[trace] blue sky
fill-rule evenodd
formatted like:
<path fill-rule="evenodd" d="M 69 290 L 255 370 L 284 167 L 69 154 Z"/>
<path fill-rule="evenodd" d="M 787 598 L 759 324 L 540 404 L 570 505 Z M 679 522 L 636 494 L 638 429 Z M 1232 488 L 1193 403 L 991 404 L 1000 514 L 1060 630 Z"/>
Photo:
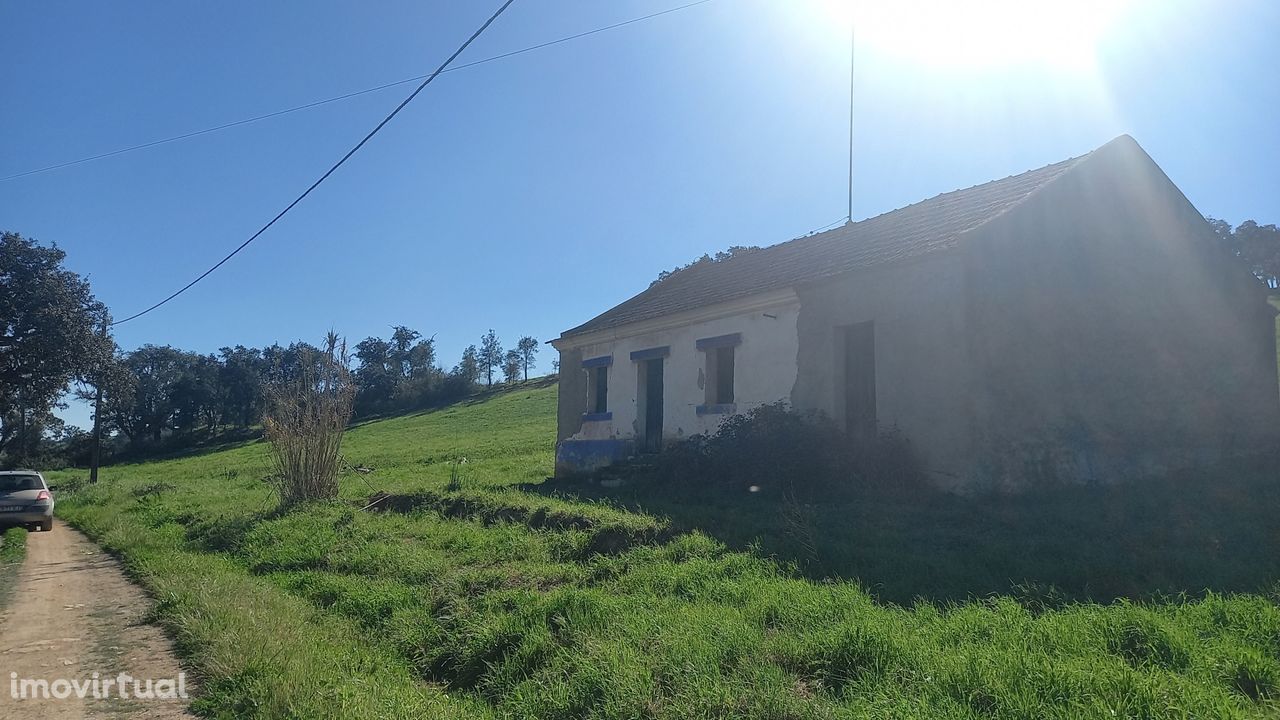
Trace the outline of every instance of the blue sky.
<path fill-rule="evenodd" d="M 843 218 L 846 203 L 847 27 L 834 0 L 717 0 L 650 21 L 443 76 L 308 200 L 218 273 L 160 311 L 115 329 L 122 348 L 157 342 L 210 353 L 225 345 L 318 340 L 332 327 L 354 341 L 404 323 L 435 337 L 445 366 L 491 326 L 509 345 L 524 333 L 547 339 L 643 289 L 660 271 L 729 245 L 778 243 Z M 910 56 L 890 37 L 859 37 L 855 218 L 869 217 L 931 196 L 1082 154 L 1121 133 L 1133 134 L 1202 212 L 1234 221 L 1280 222 L 1280 43 L 1280 3 L 1256 2 L 1130 2 L 1099 35 L 1093 61 L 1083 70 L 1012 57 L 981 65 Z M 0 4 L 7 51 L 0 78 L 6 109 L 0 116 L 0 177 L 429 72 L 491 12 L 496 3 L 54 2 Z M 69 267 L 90 277 L 96 294 L 123 318 L 175 290 L 246 238 L 328 167 L 408 92 L 405 86 L 254 124 L 0 184 L 0 226 L 66 248 Z M 459 60 L 466 62 L 679 5 L 686 0 L 521 0 Z M 83 426 L 88 414 L 76 407 L 66 417 Z M 539 366 L 549 370 L 552 351 L 545 347 Z"/>

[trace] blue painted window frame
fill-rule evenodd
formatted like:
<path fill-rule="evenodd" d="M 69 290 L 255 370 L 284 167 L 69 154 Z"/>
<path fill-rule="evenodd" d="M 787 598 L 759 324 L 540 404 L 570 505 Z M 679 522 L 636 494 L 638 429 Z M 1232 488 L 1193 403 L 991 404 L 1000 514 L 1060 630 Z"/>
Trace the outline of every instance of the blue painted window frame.
<path fill-rule="evenodd" d="M 699 339 L 694 343 L 698 351 L 708 353 L 707 359 L 708 369 L 713 361 L 713 352 L 722 348 L 735 347 L 741 345 L 742 339 L 741 333 L 732 333 L 723 335 Z M 732 414 L 736 411 L 736 403 L 708 403 L 696 406 L 696 415 Z M 706 397 L 711 398 L 715 393 L 708 387 Z M 736 364 L 736 351 L 734 361 Z"/>
<path fill-rule="evenodd" d="M 657 347 L 634 351 L 630 353 L 630 359 L 634 362 L 663 358 L 670 356 L 670 346 Z"/>
<path fill-rule="evenodd" d="M 608 381 L 607 373 L 613 362 L 612 354 L 588 359 L 582 361 L 582 368 L 588 372 L 590 380 L 593 385 L 589 393 L 596 396 L 599 403 L 598 394 L 596 372 L 605 372 L 604 382 L 607 393 Z M 583 422 L 608 420 L 612 417 L 611 412 L 604 409 L 596 411 L 583 413 Z M 607 409 L 607 394 L 603 403 Z"/>
<path fill-rule="evenodd" d="M 701 405 L 696 406 L 696 414 L 700 416 L 707 415 L 728 414 L 732 414 L 736 412 L 736 403 L 725 403 L 721 404 Z"/>
<path fill-rule="evenodd" d="M 698 351 L 705 351 L 710 349 L 740 345 L 742 341 L 741 337 L 741 333 L 733 333 L 724 335 L 706 338 L 698 339 L 695 344 Z"/>

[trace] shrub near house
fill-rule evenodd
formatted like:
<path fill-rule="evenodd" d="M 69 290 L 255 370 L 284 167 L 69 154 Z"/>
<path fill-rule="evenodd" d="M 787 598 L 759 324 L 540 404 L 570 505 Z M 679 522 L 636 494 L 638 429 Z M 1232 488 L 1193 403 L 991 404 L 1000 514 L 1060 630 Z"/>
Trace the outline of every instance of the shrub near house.
<path fill-rule="evenodd" d="M 920 493 L 926 482 L 908 443 L 896 429 L 887 429 L 873 442 L 852 445 L 836 423 L 820 413 L 792 410 L 783 402 L 758 406 L 725 419 L 714 433 L 671 444 L 655 460 L 655 480 L 667 484 L 735 494 L 752 493 L 774 500 L 785 497 L 812 502 L 840 502 L 873 490 L 888 495 Z"/>
<path fill-rule="evenodd" d="M 377 468 L 371 475 L 343 475 L 341 502 L 305 505 L 285 515 L 265 510 L 262 478 L 272 465 L 260 443 L 181 459 L 105 468 L 102 481 L 61 495 L 68 519 L 120 554 L 159 600 L 156 612 L 205 678 L 196 708 L 208 715 L 252 717 L 826 717 L 865 714 L 890 717 L 1274 717 L 1280 689 L 1280 607 L 1262 593 L 1279 575 L 1274 489 L 1250 495 L 1227 516 L 1210 516 L 1190 535 L 1185 521 L 1221 502 L 1224 483 L 1207 482 L 1186 502 L 1165 494 L 1114 496 L 1097 506 L 1112 514 L 1095 520 L 1066 510 L 1016 526 L 978 501 L 943 504 L 863 496 L 816 506 L 818 550 L 852 544 L 863 553 L 840 580 L 807 581 L 764 556 L 778 546 L 760 513 L 777 513 L 784 500 L 727 483 L 719 494 L 765 501 L 752 511 L 722 503 L 693 504 L 671 484 L 634 483 L 618 489 L 663 514 L 627 512 L 610 504 L 558 497 L 542 481 L 550 471 L 556 387 L 521 386 L 478 402 L 364 424 L 349 431 L 343 451 L 351 464 Z M 1083 594 L 1113 573 L 1153 590 L 1194 592 L 1140 603 L 1072 604 L 1063 595 Z M 736 552 L 686 525 L 696 510 L 707 520 L 702 527 L 751 552 Z M 390 493 L 383 512 L 362 511 L 372 487 Z M 938 580 L 957 581 L 951 565 L 970 573 L 968 598 Z M 1106 547 L 1109 533 L 1139 532 L 1133 547 Z M 461 490 L 447 490 L 457 457 L 468 458 Z M 1182 570 L 1159 577 L 1156 549 Z M 897 606 L 879 602 L 862 587 L 903 599 Z M 871 525 L 856 543 L 838 529 Z M 793 421 L 764 410 L 757 415 L 788 428 Z M 901 507 L 922 507 L 919 514 L 901 517 Z M 1230 594 L 1200 594 L 1207 586 Z"/>
<path fill-rule="evenodd" d="M 715 430 L 725 417 L 779 401 L 827 414 L 855 443 L 874 444 L 881 428 L 895 427 L 910 440 L 930 480 L 955 488 L 1014 487 L 1061 479 L 1092 483 L 1151 477 L 1280 446 L 1280 395 L 1275 366 L 1275 315 L 1259 277 L 1274 281 L 1272 272 L 1251 259 L 1262 229 L 1245 223 L 1232 236 L 1240 248 L 1222 239 L 1134 140 L 1125 135 L 1081 157 L 937 197 L 840 228 L 686 267 L 553 340 L 561 356 L 557 473 L 566 476 Z"/>

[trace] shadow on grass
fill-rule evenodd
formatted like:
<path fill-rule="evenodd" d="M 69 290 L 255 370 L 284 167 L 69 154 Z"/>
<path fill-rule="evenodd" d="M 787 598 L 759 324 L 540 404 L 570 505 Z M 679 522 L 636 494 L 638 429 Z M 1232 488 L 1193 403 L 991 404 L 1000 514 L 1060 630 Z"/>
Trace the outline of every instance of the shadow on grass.
<path fill-rule="evenodd" d="M 235 554 L 240 551 L 246 537 L 258 524 L 283 517 L 288 511 L 278 507 L 242 515 L 234 515 L 198 516 L 189 514 L 175 518 L 177 522 L 185 527 L 185 538 L 192 547 L 204 552 Z"/>
<path fill-rule="evenodd" d="M 529 492 L 582 499 L 607 499 L 626 508 L 666 516 L 676 531 L 700 530 L 736 549 L 750 549 L 789 565 L 811 578 L 856 579 L 883 601 L 907 605 L 918 598 L 947 603 L 996 594 L 1015 594 L 1036 605 L 1085 600 L 1147 599 L 1169 595 L 1269 591 L 1280 577 L 1280 486 L 1275 457 L 1227 465 L 1209 473 L 1186 474 L 1107 487 L 1049 487 L 1022 494 L 960 497 L 935 491 L 918 492 L 910 498 L 857 493 L 839 502 L 797 504 L 758 494 L 730 494 L 658 483 L 639 472 L 624 486 L 608 490 L 590 481 L 552 481 L 522 488 Z"/>
<path fill-rule="evenodd" d="M 220 452 L 262 440 L 262 429 L 259 425 L 245 428 L 229 428 L 212 435 L 191 437 L 187 436 L 178 436 L 167 438 L 157 444 L 148 443 L 135 447 L 128 447 L 113 453 L 102 461 L 102 468 L 125 464 L 193 458 Z M 87 470 L 87 468 L 74 467 L 78 470 Z"/>

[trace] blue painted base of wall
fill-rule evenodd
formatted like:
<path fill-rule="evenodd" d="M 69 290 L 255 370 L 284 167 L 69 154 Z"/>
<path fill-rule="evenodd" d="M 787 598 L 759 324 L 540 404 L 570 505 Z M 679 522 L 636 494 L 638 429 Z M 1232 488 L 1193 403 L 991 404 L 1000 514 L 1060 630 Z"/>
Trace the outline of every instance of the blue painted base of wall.
<path fill-rule="evenodd" d="M 556 454 L 555 473 L 558 478 L 589 473 L 625 459 L 633 454 L 634 448 L 633 442 L 629 440 L 564 440 L 557 445 Z"/>

